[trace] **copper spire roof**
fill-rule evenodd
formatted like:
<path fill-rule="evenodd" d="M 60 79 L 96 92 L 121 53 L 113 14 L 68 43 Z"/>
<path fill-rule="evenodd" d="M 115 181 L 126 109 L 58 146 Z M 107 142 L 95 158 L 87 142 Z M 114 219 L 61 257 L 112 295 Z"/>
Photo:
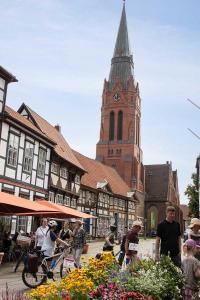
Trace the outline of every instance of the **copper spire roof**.
<path fill-rule="evenodd" d="M 123 7 L 122 14 L 119 28 L 113 56 L 111 63 L 111 68 L 109 78 L 110 88 L 112 88 L 112 86 L 115 80 L 120 80 L 123 86 L 123 88 L 127 88 L 127 86 L 128 80 L 130 76 L 133 76 L 133 64 L 132 55 L 131 55 L 129 42 L 128 33 L 126 14 L 125 8 L 125 4 L 124 2 Z"/>

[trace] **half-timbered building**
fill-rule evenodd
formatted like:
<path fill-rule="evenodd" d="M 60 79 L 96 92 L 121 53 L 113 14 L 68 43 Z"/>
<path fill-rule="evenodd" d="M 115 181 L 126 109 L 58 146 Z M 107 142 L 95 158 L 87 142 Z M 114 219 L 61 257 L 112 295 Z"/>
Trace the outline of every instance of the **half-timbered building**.
<path fill-rule="evenodd" d="M 49 137 L 44 134 L 31 122 L 27 116 L 23 116 L 5 104 L 6 100 L 6 93 L 3 98 L 1 117 L 0 155 L 0 191 L 7 192 L 30 200 L 34 200 L 37 198 L 46 198 L 48 195 L 48 189 L 51 149 L 54 145 L 54 143 Z M 11 232 L 14 232 L 16 229 L 30 232 L 31 228 L 31 217 L 18 217 L 20 218 L 12 217 L 12 223 Z M 9 74 L 6 70 L 1 67 L 0 70 L 0 75 L 4 78 L 2 74 Z M 2 84 L 2 78 L 1 80 L 1 87 L 6 86 Z"/>
<path fill-rule="evenodd" d="M 77 207 L 77 200 L 80 194 L 80 187 L 81 177 L 85 172 L 85 171 L 80 162 L 76 158 L 66 140 L 61 133 L 61 129 L 59 125 L 54 126 L 52 125 L 29 107 L 23 104 L 18 111 L 20 113 L 23 115 L 28 115 L 30 119 L 47 137 L 54 141 L 55 145 L 52 150 L 51 155 L 51 167 L 49 181 L 49 201 L 64 205 L 75 208 Z"/>
<path fill-rule="evenodd" d="M 136 217 L 136 203 L 134 195 L 130 193 L 130 189 L 114 168 L 105 165 L 93 159 L 87 157 L 75 151 L 73 152 L 86 171 L 81 180 L 81 191 L 78 203 L 79 209 L 92 214 L 97 215 L 98 219 L 87 221 L 91 223 L 86 224 L 86 229 L 93 237 L 103 237 L 109 228 L 109 225 L 116 224 L 119 232 L 123 232 L 128 225 L 131 224 Z"/>

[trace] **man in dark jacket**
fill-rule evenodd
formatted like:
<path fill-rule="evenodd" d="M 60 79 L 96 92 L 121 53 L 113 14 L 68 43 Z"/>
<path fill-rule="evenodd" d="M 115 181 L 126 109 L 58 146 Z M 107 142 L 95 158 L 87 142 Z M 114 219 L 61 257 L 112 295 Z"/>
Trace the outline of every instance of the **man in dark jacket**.
<path fill-rule="evenodd" d="M 175 221 L 175 208 L 172 206 L 168 206 L 166 210 L 166 219 L 159 224 L 158 225 L 157 229 L 156 244 L 156 260 L 159 260 L 161 254 L 162 255 L 170 256 L 171 259 L 176 266 L 181 267 L 181 236 L 180 225 L 179 223 Z"/>

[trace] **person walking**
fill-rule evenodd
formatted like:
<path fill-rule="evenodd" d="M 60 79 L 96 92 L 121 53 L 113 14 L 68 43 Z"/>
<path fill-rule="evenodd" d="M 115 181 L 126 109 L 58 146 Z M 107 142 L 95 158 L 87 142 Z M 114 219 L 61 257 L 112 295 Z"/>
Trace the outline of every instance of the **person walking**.
<path fill-rule="evenodd" d="M 84 229 L 83 230 L 82 226 L 84 223 L 83 221 L 77 220 L 75 224 L 75 227 L 72 233 L 72 239 L 73 237 L 72 246 L 72 252 L 75 263 L 75 267 L 79 268 L 80 266 L 80 260 L 83 250 L 84 246 L 86 243 L 86 237 Z"/>
<path fill-rule="evenodd" d="M 195 241 L 198 246 L 200 246 L 200 220 L 198 218 L 195 218 L 191 219 L 191 222 L 189 226 L 188 226 L 190 229 L 188 233 L 188 239 L 193 239 Z M 199 261 L 200 259 L 200 250 L 199 248 L 197 252 L 196 250 L 195 259 L 196 257 Z"/>
<path fill-rule="evenodd" d="M 168 206 L 166 209 L 166 219 L 159 224 L 158 224 L 157 228 L 156 239 L 156 257 L 155 255 L 156 260 L 160 260 L 160 255 L 164 255 L 168 256 L 169 255 L 172 261 L 176 266 L 181 267 L 181 234 L 180 225 L 179 223 L 175 221 L 175 208 L 172 206 Z"/>
<path fill-rule="evenodd" d="M 138 235 L 140 231 L 142 228 L 142 223 L 139 221 L 137 220 L 133 222 L 131 230 L 129 230 L 126 236 L 125 246 L 126 260 L 126 264 L 129 264 L 131 260 L 136 258 L 137 257 L 138 249 L 139 239 Z"/>
<path fill-rule="evenodd" d="M 183 246 L 183 250 L 184 258 L 182 261 L 181 267 L 185 278 L 183 292 L 183 299 L 186 300 L 199 299 L 198 296 L 198 291 L 199 293 L 198 286 L 198 281 L 200 278 L 200 262 L 195 257 L 195 255 L 200 246 L 198 246 L 194 240 L 190 239 L 189 239 L 187 240 L 186 240 Z"/>
<path fill-rule="evenodd" d="M 117 226 L 115 225 L 110 225 L 110 231 L 106 234 L 105 238 L 105 242 L 103 247 L 103 251 L 113 251 L 113 250 L 115 243 L 115 237 L 117 229 Z"/>
<path fill-rule="evenodd" d="M 48 229 L 48 224 L 47 219 L 43 218 L 41 224 L 42 225 L 38 227 L 35 233 L 35 247 L 37 250 L 41 250 L 43 243 L 45 237 Z"/>

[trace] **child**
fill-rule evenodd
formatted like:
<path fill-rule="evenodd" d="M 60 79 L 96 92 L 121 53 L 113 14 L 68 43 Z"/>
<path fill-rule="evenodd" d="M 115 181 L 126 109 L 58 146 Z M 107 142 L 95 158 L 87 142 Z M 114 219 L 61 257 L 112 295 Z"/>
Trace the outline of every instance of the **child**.
<path fill-rule="evenodd" d="M 196 254 L 197 250 L 199 247 L 194 240 L 190 239 L 186 240 L 183 246 L 183 252 L 185 257 L 184 258 L 182 262 L 182 269 L 185 276 L 185 281 L 183 293 L 183 299 L 186 300 L 198 299 L 200 298 L 196 298 L 198 294 L 198 279 L 200 279 L 200 262 L 193 256 Z"/>

